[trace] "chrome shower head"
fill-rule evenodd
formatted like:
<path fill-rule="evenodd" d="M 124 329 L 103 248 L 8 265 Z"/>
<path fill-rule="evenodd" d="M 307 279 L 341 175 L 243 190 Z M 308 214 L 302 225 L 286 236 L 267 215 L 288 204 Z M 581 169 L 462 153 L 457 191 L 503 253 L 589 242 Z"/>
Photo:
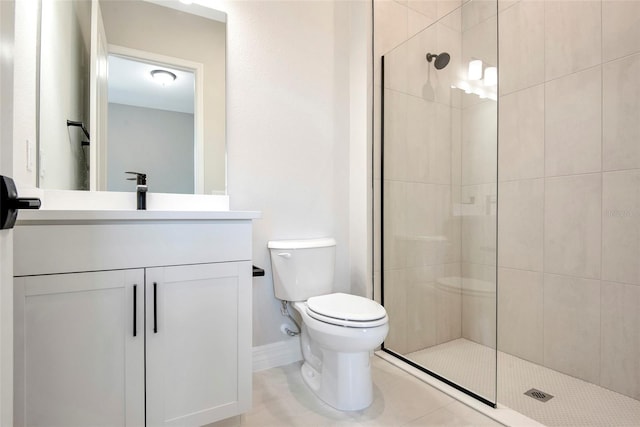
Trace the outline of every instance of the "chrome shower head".
<path fill-rule="evenodd" d="M 433 60 L 434 65 L 437 70 L 441 70 L 447 66 L 450 60 L 450 56 L 447 52 L 443 52 L 439 54 L 435 54 L 427 53 L 426 56 L 427 61 L 431 63 Z"/>

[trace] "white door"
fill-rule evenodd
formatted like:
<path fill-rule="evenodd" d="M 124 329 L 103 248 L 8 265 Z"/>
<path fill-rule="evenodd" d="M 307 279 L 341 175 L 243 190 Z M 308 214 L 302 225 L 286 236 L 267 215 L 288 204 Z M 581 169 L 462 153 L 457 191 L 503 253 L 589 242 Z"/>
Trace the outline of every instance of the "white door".
<path fill-rule="evenodd" d="M 244 412 L 250 407 L 251 356 L 251 266 L 249 262 L 221 263 L 146 269 L 146 294 L 147 426 L 200 426 Z"/>
<path fill-rule="evenodd" d="M 144 269 L 15 277 L 15 401 L 14 426 L 144 426 Z"/>
<path fill-rule="evenodd" d="M 3 229 L 0 233 L 0 425 L 13 426 L 13 313 L 12 309 L 13 301 L 13 231 Z M 12 176 L 13 169 L 13 84 L 14 4 L 12 0 L 0 1 L 0 44 L 2 51 L 0 58 L 0 175 Z"/>

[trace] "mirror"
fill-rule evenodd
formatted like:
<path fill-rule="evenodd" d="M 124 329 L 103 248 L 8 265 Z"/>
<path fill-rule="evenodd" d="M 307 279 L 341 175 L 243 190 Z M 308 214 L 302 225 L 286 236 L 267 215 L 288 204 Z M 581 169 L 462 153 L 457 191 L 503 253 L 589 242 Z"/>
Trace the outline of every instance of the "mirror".
<path fill-rule="evenodd" d="M 39 75 L 38 187 L 48 189 L 118 191 L 133 191 L 135 184 L 126 180 L 126 171 L 142 172 L 148 175 L 149 191 L 169 193 L 226 194 L 225 98 L 226 48 L 226 14 L 201 5 L 180 3 L 176 0 L 43 0 L 41 5 Z M 176 76 L 174 81 L 162 85 L 154 82 L 150 73 L 157 70 L 171 73 L 154 73 Z"/>

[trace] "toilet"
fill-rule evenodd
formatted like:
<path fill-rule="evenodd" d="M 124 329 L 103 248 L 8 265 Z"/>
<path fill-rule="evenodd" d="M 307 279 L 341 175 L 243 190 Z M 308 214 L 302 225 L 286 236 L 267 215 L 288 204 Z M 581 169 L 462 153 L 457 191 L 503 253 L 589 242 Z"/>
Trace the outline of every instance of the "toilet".
<path fill-rule="evenodd" d="M 342 293 L 333 293 L 336 241 L 332 238 L 321 239 L 269 241 L 268 246 L 270 252 L 275 295 L 280 300 L 290 302 L 302 319 L 300 339 L 304 361 L 301 371 L 304 382 L 320 399 L 336 409 L 347 411 L 362 410 L 373 402 L 373 392 L 370 360 L 373 350 L 383 342 L 388 332 L 388 318 L 384 307 L 370 299 Z"/>

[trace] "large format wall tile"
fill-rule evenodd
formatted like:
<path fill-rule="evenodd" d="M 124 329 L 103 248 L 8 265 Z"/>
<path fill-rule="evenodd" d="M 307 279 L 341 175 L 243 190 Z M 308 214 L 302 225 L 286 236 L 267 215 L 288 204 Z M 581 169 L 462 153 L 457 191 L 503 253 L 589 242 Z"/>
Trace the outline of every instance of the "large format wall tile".
<path fill-rule="evenodd" d="M 466 263 L 496 266 L 496 184 L 490 184 L 479 185 L 463 186 L 461 190 L 461 202 L 459 206 L 459 212 L 462 217 L 461 232 L 461 250 L 462 260 Z"/>
<path fill-rule="evenodd" d="M 384 343 L 386 347 L 391 349 L 400 353 L 405 353 L 407 349 L 407 296 L 406 292 L 407 284 L 407 271 L 403 269 L 391 270 L 384 271 L 383 276 L 384 280 L 383 284 L 384 290 L 384 306 L 389 318 L 389 331 Z"/>
<path fill-rule="evenodd" d="M 460 258 L 460 218 L 454 216 L 451 200 L 451 186 L 443 185 L 393 181 L 385 183 L 385 237 L 385 268 L 394 268 L 413 267 L 458 262 Z"/>
<path fill-rule="evenodd" d="M 385 270 L 402 268 L 406 266 L 406 245 L 404 237 L 407 235 L 407 212 L 406 208 L 407 192 L 407 187 L 405 183 L 394 181 L 383 181 L 384 198 L 383 202 L 384 216 L 384 233 L 383 237 L 384 241 L 383 256 Z"/>
<path fill-rule="evenodd" d="M 451 184 L 459 190 L 461 185 L 462 175 L 462 111 L 457 108 L 450 108 L 451 120 Z"/>
<path fill-rule="evenodd" d="M 462 59 L 462 51 L 461 47 L 462 41 L 462 35 L 459 30 L 453 29 L 439 20 L 436 26 L 438 40 L 437 47 L 437 51 L 441 53 L 446 51 L 450 56 L 450 62 L 444 69 L 438 70 L 433 69 L 436 73 L 442 84 L 436 87 L 436 99 L 439 103 L 449 107 L 461 107 L 459 91 L 451 90 L 451 85 L 458 81 L 466 76 Z M 458 9 L 449 15 L 449 20 L 456 21 L 460 21 L 460 10 Z"/>
<path fill-rule="evenodd" d="M 544 82 L 545 63 L 542 59 L 544 55 L 544 1 L 521 1 L 500 13 L 499 22 L 500 74 L 499 72 L 501 94 L 508 94 L 517 90 L 530 87 Z"/>
<path fill-rule="evenodd" d="M 452 159 L 451 142 L 452 134 L 451 130 L 452 122 L 451 108 L 441 104 L 426 101 L 420 98 L 406 95 L 407 105 L 407 112 L 406 125 L 404 131 L 406 135 L 406 151 L 401 153 L 405 156 L 404 161 L 394 157 L 395 151 L 390 152 L 390 161 L 398 160 L 399 163 L 391 163 L 392 167 L 402 168 L 407 181 L 438 184 L 450 184 Z M 401 134 L 392 129 L 394 133 L 398 135 L 398 139 L 402 138 Z M 387 143 L 385 139 L 385 148 Z"/>
<path fill-rule="evenodd" d="M 437 4 L 437 15 L 439 19 L 450 13 L 461 6 L 463 2 L 467 2 L 469 0 L 436 0 Z"/>
<path fill-rule="evenodd" d="M 407 41 L 406 66 L 406 92 L 414 96 L 421 98 L 426 101 L 437 102 L 447 106 L 452 106 L 452 94 L 451 85 L 459 79 L 459 74 L 461 53 L 460 44 L 461 37 L 460 33 L 439 22 L 422 31 L 414 37 Z M 426 58 L 427 53 L 438 54 L 446 51 L 450 56 L 450 62 L 444 69 L 436 70 L 433 62 L 429 63 Z M 459 11 L 453 13 L 459 16 Z"/>
<path fill-rule="evenodd" d="M 438 40 L 437 24 L 425 29 L 410 39 L 405 43 L 407 60 L 406 61 L 406 92 L 416 97 L 432 102 L 436 101 L 436 89 L 445 83 L 439 80 L 440 74 L 436 72 L 433 63 L 429 63 L 426 59 L 427 52 L 436 53 Z"/>
<path fill-rule="evenodd" d="M 544 112 L 544 85 L 539 85 L 501 97 L 499 129 L 499 177 L 501 181 L 510 180 L 535 178 L 544 177 L 544 149 L 545 145 Z"/>
<path fill-rule="evenodd" d="M 544 212 L 544 179 L 505 182 L 500 184 L 499 196 L 498 255 L 498 262 L 500 266 L 525 270 L 542 271 L 543 265 L 543 234 Z"/>
<path fill-rule="evenodd" d="M 408 102 L 409 96 L 394 90 L 384 89 L 384 102 L 385 106 L 384 119 L 383 149 L 384 151 L 384 180 L 406 180 L 407 176 L 406 160 L 407 154 L 407 130 Z"/>
<path fill-rule="evenodd" d="M 411 352 L 430 347 L 436 344 L 436 307 L 435 278 L 434 267 L 420 267 L 407 270 L 407 287 L 406 291 L 407 297 L 406 305 L 407 311 L 407 352 Z"/>
<path fill-rule="evenodd" d="M 407 189 L 407 197 L 405 206 L 407 226 L 404 235 L 399 236 L 405 249 L 405 266 L 412 267 L 434 264 L 432 250 L 432 246 L 427 244 L 425 237 L 432 235 L 434 227 L 435 217 L 434 207 L 431 201 L 435 198 L 433 185 L 409 182 L 405 184 Z"/>
<path fill-rule="evenodd" d="M 411 37 L 433 24 L 435 20 L 435 18 L 428 17 L 416 11 L 410 9 L 407 11 L 408 17 L 407 21 L 408 25 L 408 37 Z"/>
<path fill-rule="evenodd" d="M 435 105 L 435 121 L 431 129 L 427 143 L 428 147 L 428 171 L 427 182 L 438 184 L 451 184 L 452 153 L 452 108 L 439 103 Z"/>
<path fill-rule="evenodd" d="M 481 184 L 496 182 L 497 176 L 497 102 L 488 101 L 464 109 L 462 113 L 462 185 Z"/>
<path fill-rule="evenodd" d="M 437 19 L 437 2 L 430 0 L 408 0 L 407 5 L 409 8 L 418 12 L 424 16 L 429 18 L 434 21 Z"/>
<path fill-rule="evenodd" d="M 492 348 L 496 347 L 496 266 L 491 266 L 471 264 L 462 264 L 462 337 Z"/>
<path fill-rule="evenodd" d="M 407 8 L 392 0 L 375 0 L 373 4 L 375 22 L 374 43 L 377 55 L 382 55 L 404 42 L 407 38 Z"/>
<path fill-rule="evenodd" d="M 460 263 L 437 266 L 435 272 L 436 314 L 436 342 L 439 344 L 460 338 L 462 335 L 462 291 L 461 267 Z"/>
<path fill-rule="evenodd" d="M 640 52 L 640 25 L 638 25 L 638 17 L 640 17 L 640 2 L 635 0 L 604 0 L 602 3 L 602 13 L 603 61 L 607 61 L 631 54 Z"/>
<path fill-rule="evenodd" d="M 462 62 L 464 66 L 463 78 L 467 79 L 469 61 L 476 59 L 482 60 L 484 67 L 498 67 L 497 32 L 497 17 L 494 16 L 465 31 L 462 35 Z M 475 96 L 469 99 L 475 102 L 479 99 Z"/>
<path fill-rule="evenodd" d="M 602 108 L 601 87 L 601 70 L 599 66 L 585 71 L 571 75 L 546 83 L 545 90 L 545 176 L 555 176 L 582 173 L 597 172 L 601 170 L 601 112 Z"/>
<path fill-rule="evenodd" d="M 613 170 L 633 168 L 640 168 L 640 53 L 626 58 L 603 65 L 603 164 L 604 170 Z M 640 25 L 636 25 L 639 29 Z"/>
<path fill-rule="evenodd" d="M 603 173 L 603 201 L 602 262 L 603 268 L 602 279 L 640 285 L 640 169 L 634 170 Z"/>
<path fill-rule="evenodd" d="M 601 373 L 601 385 L 605 387 L 636 399 L 640 399 L 640 309 L 640 286 L 603 282 L 602 287 L 602 350 Z"/>
<path fill-rule="evenodd" d="M 543 274 L 538 272 L 499 268 L 498 273 L 498 338 L 499 350 L 538 364 L 543 364 Z"/>
<path fill-rule="evenodd" d="M 601 250 L 601 174 L 590 174 L 564 177 L 547 178 L 545 182 L 544 257 L 544 264 L 545 272 L 588 278 L 600 278 Z"/>
<path fill-rule="evenodd" d="M 404 167 L 406 171 L 406 176 L 408 181 L 428 183 L 430 155 L 429 151 L 430 145 L 440 143 L 448 146 L 449 140 L 439 141 L 435 141 L 435 129 L 441 125 L 437 120 L 435 103 L 426 101 L 420 98 L 409 96 L 407 98 L 407 122 L 406 126 L 407 140 L 407 149 L 404 160 Z"/>
<path fill-rule="evenodd" d="M 531 61 L 540 60 L 545 60 L 545 77 L 547 81 L 591 67 L 601 62 L 601 1 L 577 1 L 545 1 L 545 53 L 544 58 L 530 58 Z"/>
<path fill-rule="evenodd" d="M 390 89 L 404 94 L 408 94 L 408 88 L 409 72 L 408 63 L 409 59 L 408 55 L 408 45 L 405 43 L 384 54 L 384 79 L 383 83 L 385 89 Z"/>
<path fill-rule="evenodd" d="M 497 17 L 494 13 L 491 17 L 478 23 L 462 32 L 462 39 L 463 59 L 465 66 L 465 78 L 468 71 L 466 67 L 470 59 L 474 58 L 483 60 L 483 66 L 498 66 L 497 55 L 498 54 L 497 45 L 498 36 L 497 29 Z M 472 6 L 476 1 L 465 4 L 462 10 L 463 20 L 468 7 Z"/>
<path fill-rule="evenodd" d="M 545 274 L 544 279 L 544 362 L 545 366 L 590 382 L 598 384 L 600 379 L 600 281 Z"/>
<path fill-rule="evenodd" d="M 430 207 L 430 211 L 429 215 L 432 219 L 431 228 L 426 237 L 433 248 L 431 265 L 460 262 L 461 228 L 461 218 L 453 215 L 452 193 L 453 187 L 446 185 L 431 185 L 432 193 L 429 200 Z"/>
<path fill-rule="evenodd" d="M 471 28 L 497 15 L 497 0 L 473 0 L 465 3 L 462 8 L 462 32 L 467 31 Z"/>

